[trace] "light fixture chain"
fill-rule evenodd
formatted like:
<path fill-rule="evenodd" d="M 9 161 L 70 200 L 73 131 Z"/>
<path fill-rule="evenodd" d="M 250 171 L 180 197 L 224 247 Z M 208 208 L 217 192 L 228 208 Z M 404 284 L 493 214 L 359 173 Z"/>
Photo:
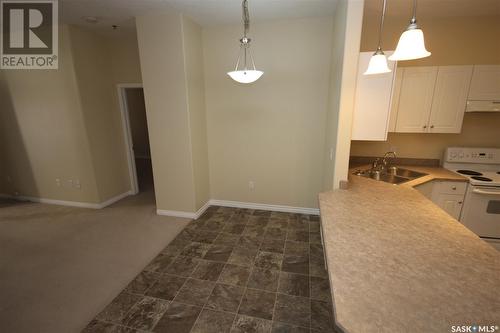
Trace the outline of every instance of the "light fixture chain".
<path fill-rule="evenodd" d="M 411 23 L 415 24 L 416 22 L 416 18 L 417 4 L 417 0 L 414 0 L 413 7 L 413 16 L 411 20 Z"/>
<path fill-rule="evenodd" d="M 250 21 L 248 8 L 248 4 L 247 0 L 243 0 L 242 6 L 243 12 L 244 31 L 244 37 L 246 38 L 250 28 Z"/>
<path fill-rule="evenodd" d="M 381 49 L 382 39 L 383 28 L 384 24 L 386 9 L 386 0 L 383 0 L 383 5 L 381 18 L 380 23 L 379 32 L 378 49 Z"/>

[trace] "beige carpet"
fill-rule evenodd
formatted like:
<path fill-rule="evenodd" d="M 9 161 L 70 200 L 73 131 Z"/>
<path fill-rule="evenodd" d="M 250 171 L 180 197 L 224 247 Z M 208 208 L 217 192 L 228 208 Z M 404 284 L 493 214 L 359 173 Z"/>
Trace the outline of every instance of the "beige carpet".
<path fill-rule="evenodd" d="M 188 223 L 187 219 L 164 217 L 155 215 L 154 195 L 149 191 L 123 200 L 103 210 L 92 210 L 40 204 L 0 202 L 0 332 L 18 333 L 29 332 L 48 332 L 53 333 L 80 332 L 90 320 L 106 306 L 178 233 Z"/>

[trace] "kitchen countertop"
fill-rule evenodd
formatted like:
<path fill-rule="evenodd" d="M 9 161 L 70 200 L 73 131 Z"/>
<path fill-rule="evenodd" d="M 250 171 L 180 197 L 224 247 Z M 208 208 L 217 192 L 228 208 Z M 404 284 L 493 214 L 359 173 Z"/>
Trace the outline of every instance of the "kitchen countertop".
<path fill-rule="evenodd" d="M 451 325 L 500 325 L 500 253 L 442 210 L 412 187 L 433 180 L 467 181 L 464 177 L 441 168 L 403 166 L 408 169 L 429 173 L 425 177 L 399 185 L 394 185 L 354 175 L 350 171 L 349 189 L 321 193 L 319 197 L 325 253 L 332 290 L 336 324 L 346 332 L 451 332 Z"/>

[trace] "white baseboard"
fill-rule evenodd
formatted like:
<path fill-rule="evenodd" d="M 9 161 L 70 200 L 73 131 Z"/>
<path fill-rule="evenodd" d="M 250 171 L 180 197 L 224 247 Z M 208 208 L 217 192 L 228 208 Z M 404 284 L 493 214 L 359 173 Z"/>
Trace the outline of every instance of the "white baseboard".
<path fill-rule="evenodd" d="M 319 208 L 311 208 L 299 207 L 280 205 L 273 205 L 256 203 L 219 200 L 213 199 L 209 201 L 210 206 L 219 206 L 240 208 L 253 209 L 273 211 L 284 212 L 305 214 L 314 215 L 319 215 Z"/>
<path fill-rule="evenodd" d="M 132 190 L 130 190 L 128 191 L 123 193 L 109 199 L 99 204 L 97 208 L 99 209 L 104 208 L 124 198 L 133 194 L 134 194 Z"/>
<path fill-rule="evenodd" d="M 196 212 L 189 212 L 179 211 L 165 210 L 157 209 L 157 215 L 168 216 L 184 218 L 192 219 L 196 219 L 200 217 L 206 210 L 210 205 L 210 201 L 208 201 Z"/>
<path fill-rule="evenodd" d="M 192 219 L 196 219 L 204 213 L 208 207 L 213 206 L 219 206 L 239 208 L 253 209 L 274 211 L 283 212 L 306 214 L 313 215 L 319 215 L 319 209 L 315 208 L 310 208 L 298 207 L 279 205 L 274 205 L 254 203 L 211 199 L 203 206 L 196 212 L 188 212 L 180 211 L 164 210 L 158 209 L 157 214 L 159 215 L 176 217 Z"/>
<path fill-rule="evenodd" d="M 157 214 L 159 215 L 176 217 L 192 219 L 196 219 L 202 215 L 210 206 L 219 206 L 240 208 L 264 210 L 283 212 L 296 213 L 314 215 L 319 215 L 319 209 L 315 208 L 296 207 L 292 206 L 278 205 L 273 205 L 256 203 L 232 201 L 211 199 L 207 202 L 196 212 L 190 212 L 166 210 L 157 209 Z M 101 209 L 110 205 L 132 194 L 132 190 L 121 194 L 100 203 L 90 203 L 58 200 L 24 196 L 16 196 L 0 194 L 0 197 L 26 201 L 75 207 L 97 209 Z"/>
<path fill-rule="evenodd" d="M 19 195 L 21 196 L 6 195 L 2 194 L 0 197 L 8 198 L 22 201 L 26 201 L 38 203 L 66 206 L 84 208 L 97 209 L 101 209 L 106 207 L 122 199 L 127 196 L 132 194 L 132 191 L 128 191 L 118 195 L 109 199 L 104 202 L 100 203 L 93 203 L 70 201 L 60 200 L 43 198 Z"/>
<path fill-rule="evenodd" d="M 156 214 L 157 212 L 157 215 L 167 216 L 183 218 L 192 219 L 196 219 L 196 213 L 180 211 L 176 211 L 168 210 L 157 209 Z"/>

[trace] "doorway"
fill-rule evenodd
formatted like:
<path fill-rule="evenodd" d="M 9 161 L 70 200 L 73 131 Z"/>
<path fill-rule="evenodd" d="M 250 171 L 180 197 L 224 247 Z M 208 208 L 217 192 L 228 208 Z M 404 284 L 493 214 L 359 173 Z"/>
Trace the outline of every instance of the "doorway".
<path fill-rule="evenodd" d="M 132 192 L 136 194 L 140 192 L 149 192 L 154 193 L 154 187 L 150 148 L 149 138 L 143 88 L 141 84 L 120 84 L 118 87 L 118 92 L 122 117 L 123 127 L 129 167 L 130 180 L 132 188 Z"/>

